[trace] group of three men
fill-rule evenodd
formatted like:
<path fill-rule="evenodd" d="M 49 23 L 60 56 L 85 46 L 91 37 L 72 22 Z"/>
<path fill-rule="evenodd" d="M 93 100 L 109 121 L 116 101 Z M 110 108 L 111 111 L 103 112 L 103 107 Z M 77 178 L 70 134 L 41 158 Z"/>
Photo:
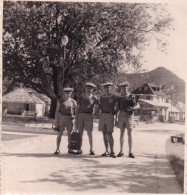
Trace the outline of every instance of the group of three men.
<path fill-rule="evenodd" d="M 132 134 L 131 136 L 133 125 L 133 114 L 134 110 L 139 108 L 137 101 L 128 91 L 129 85 L 127 82 L 124 82 L 119 85 L 121 94 L 119 97 L 111 94 L 111 86 L 114 85 L 110 82 L 105 82 L 107 83 L 102 84 L 104 94 L 98 99 L 93 93 L 96 87 L 93 83 L 86 83 L 84 92 L 77 101 L 77 102 L 71 98 L 73 88 L 64 88 L 62 97 L 58 100 L 55 116 L 55 125 L 59 130 L 57 138 L 57 148 L 54 154 L 60 154 L 60 144 L 62 135 L 65 128 L 67 129 L 68 141 L 68 145 L 70 142 L 70 136 L 73 129 L 73 125 L 75 126 L 74 128 L 78 130 L 80 134 L 80 146 L 82 146 L 83 133 L 86 129 L 89 140 L 90 148 L 90 155 L 95 155 L 93 148 L 93 140 L 92 136 L 93 126 L 93 115 L 96 114 L 96 111 L 99 111 L 99 126 L 98 130 L 102 131 L 104 143 L 106 151 L 101 156 L 108 156 L 116 158 L 114 151 L 114 142 L 112 134 L 114 130 L 114 123 L 119 127 L 121 132 L 120 137 L 120 151 L 117 157 L 123 156 L 124 133 L 126 128 L 128 132 L 129 156 L 131 158 L 135 158 L 132 152 Z M 81 149 L 73 154 L 83 154 Z M 74 153 L 70 148 L 67 153 Z M 110 147 L 110 153 L 109 150 L 109 145 Z"/>

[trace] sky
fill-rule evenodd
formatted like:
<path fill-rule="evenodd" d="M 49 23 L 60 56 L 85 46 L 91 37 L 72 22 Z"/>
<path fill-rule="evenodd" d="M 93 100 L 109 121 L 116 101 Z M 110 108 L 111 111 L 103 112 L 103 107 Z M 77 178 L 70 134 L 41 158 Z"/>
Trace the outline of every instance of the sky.
<path fill-rule="evenodd" d="M 153 40 L 150 46 L 144 52 L 144 61 L 142 69 L 145 69 L 146 71 L 150 71 L 158 67 L 164 67 L 170 70 L 178 76 L 184 80 L 186 80 L 187 66 L 186 68 L 187 62 L 187 0 L 108 0 L 109 1 L 117 2 L 144 3 L 167 3 L 168 5 L 168 9 L 171 13 L 171 15 L 174 19 L 173 24 L 174 29 L 175 27 L 175 31 L 169 31 L 170 35 L 167 39 L 169 44 L 169 46 L 167 46 L 167 54 L 161 52 L 157 49 L 157 45 L 155 40 Z M 97 1 L 106 2 L 107 0 L 79 0 L 82 1 L 87 1 L 92 2 Z M 71 1 L 77 1 L 75 0 L 68 0 Z M 59 0 L 62 1 L 64 0 Z"/>
<path fill-rule="evenodd" d="M 183 1 L 176 1 L 176 3 L 169 3 L 168 5 L 168 9 L 171 13 L 173 15 L 171 15 L 174 19 L 173 23 L 174 31 L 169 31 L 170 35 L 167 39 L 169 43 L 167 47 L 167 54 L 165 53 L 160 52 L 157 48 L 157 46 L 156 41 L 152 41 L 151 45 L 145 50 L 144 55 L 144 60 L 146 60 L 147 61 L 143 63 L 143 68 L 147 70 L 148 71 L 152 70 L 158 67 L 164 67 L 170 70 L 178 76 L 184 80 L 186 80 L 186 76 L 187 68 L 186 69 L 187 61 L 187 2 Z"/>

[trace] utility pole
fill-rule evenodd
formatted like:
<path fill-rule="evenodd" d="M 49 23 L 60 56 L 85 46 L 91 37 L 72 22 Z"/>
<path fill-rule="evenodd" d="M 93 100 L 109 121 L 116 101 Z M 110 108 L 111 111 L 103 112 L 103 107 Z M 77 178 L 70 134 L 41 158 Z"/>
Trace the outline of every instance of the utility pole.
<path fill-rule="evenodd" d="M 173 121 L 172 115 L 173 117 L 172 108 L 172 99 L 173 87 L 174 89 L 173 85 L 172 83 L 171 90 L 171 121 Z"/>

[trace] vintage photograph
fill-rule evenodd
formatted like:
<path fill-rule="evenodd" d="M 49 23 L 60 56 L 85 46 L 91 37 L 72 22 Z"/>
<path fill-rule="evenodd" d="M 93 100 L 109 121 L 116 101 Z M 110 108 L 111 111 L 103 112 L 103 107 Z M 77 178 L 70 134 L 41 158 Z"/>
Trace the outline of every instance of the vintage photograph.
<path fill-rule="evenodd" d="M 2 122 L 1 141 L 1 194 L 8 194 L 139 194 L 186 194 L 185 174 L 185 100 L 186 58 L 187 39 L 186 35 L 187 5 L 185 1 L 155 2 L 150 0 L 145 2 L 125 1 L 88 1 L 3 1 L 2 18 Z"/>

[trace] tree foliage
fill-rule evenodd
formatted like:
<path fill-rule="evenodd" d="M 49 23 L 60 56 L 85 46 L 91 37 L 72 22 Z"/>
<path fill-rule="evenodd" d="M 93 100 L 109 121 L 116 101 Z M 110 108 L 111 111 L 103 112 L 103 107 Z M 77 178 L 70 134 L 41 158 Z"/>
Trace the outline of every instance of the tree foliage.
<path fill-rule="evenodd" d="M 149 42 L 149 34 L 155 37 L 159 45 L 165 46 L 165 39 L 161 40 L 158 35 L 162 33 L 169 28 L 172 20 L 165 10 L 164 5 L 157 4 L 117 3 L 86 3 L 38 2 L 10 2 L 4 1 L 3 20 L 3 77 L 9 79 L 9 86 L 22 83 L 27 87 L 30 87 L 41 93 L 45 94 L 53 100 L 60 96 L 64 86 L 71 86 L 80 90 L 84 82 L 89 80 L 98 84 L 116 76 L 120 67 L 125 65 L 137 70 L 141 69 L 141 53 Z M 62 43 L 62 38 L 65 34 L 68 38 L 68 43 L 65 47 Z"/>

